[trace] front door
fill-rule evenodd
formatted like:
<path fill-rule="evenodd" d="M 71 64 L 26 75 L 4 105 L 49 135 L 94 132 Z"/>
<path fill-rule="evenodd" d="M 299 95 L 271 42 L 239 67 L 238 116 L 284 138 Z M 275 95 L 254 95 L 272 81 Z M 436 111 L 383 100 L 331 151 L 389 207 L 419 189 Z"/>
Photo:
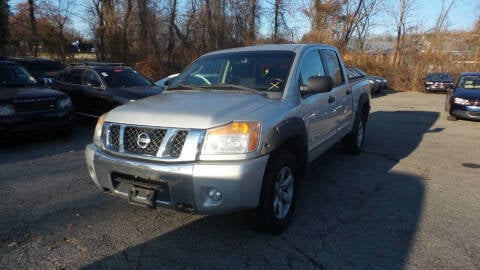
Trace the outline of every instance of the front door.
<path fill-rule="evenodd" d="M 334 115 L 333 113 L 335 104 L 334 99 L 330 92 L 325 93 L 320 93 L 304 96 L 301 105 L 302 114 L 304 115 L 304 122 L 307 124 L 309 152 L 325 143 L 330 138 L 335 135 Z M 301 61 L 302 61 L 299 78 L 300 94 L 307 86 L 308 77 L 316 76 L 325 76 L 326 74 L 319 50 L 314 49 L 306 53 Z"/>

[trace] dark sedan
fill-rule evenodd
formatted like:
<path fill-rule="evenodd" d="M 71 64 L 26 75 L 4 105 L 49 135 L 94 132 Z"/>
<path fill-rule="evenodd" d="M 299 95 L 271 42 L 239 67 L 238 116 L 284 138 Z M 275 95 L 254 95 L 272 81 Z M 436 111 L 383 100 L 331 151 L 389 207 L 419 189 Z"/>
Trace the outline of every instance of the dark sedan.
<path fill-rule="evenodd" d="M 157 86 L 137 71 L 120 63 L 112 63 L 91 62 L 71 65 L 61 72 L 52 86 L 52 88 L 57 89 L 66 93 L 71 97 L 76 113 L 88 116 L 97 117 L 119 105 L 125 104 L 149 96 L 161 93 L 163 89 Z"/>
<path fill-rule="evenodd" d="M 447 95 L 446 108 L 448 115 L 448 120 L 455 120 L 458 118 L 476 120 L 480 120 L 480 72 L 470 72 L 461 74 L 454 86 L 453 90 L 449 91 Z"/>
<path fill-rule="evenodd" d="M 381 92 L 383 90 L 388 88 L 388 80 L 380 76 L 369 75 L 362 70 L 356 67 L 350 67 L 346 69 L 352 72 L 356 73 L 360 76 L 362 77 L 366 77 L 369 81 L 371 86 L 371 90 L 372 94 L 377 94 Z"/>
<path fill-rule="evenodd" d="M 425 78 L 425 84 L 424 82 L 425 87 L 424 89 L 426 93 L 431 92 L 435 92 L 439 91 L 443 92 L 447 91 L 453 87 L 453 80 L 450 74 L 446 73 L 429 73 Z"/>
<path fill-rule="evenodd" d="M 40 86 L 31 74 L 28 73 L 25 68 L 11 61 L 0 61 L 0 137 L 12 134 L 35 130 L 48 130 L 55 128 L 64 131 L 70 131 L 70 117 L 73 109 L 70 98 L 64 93 L 50 89 L 45 89 Z"/>

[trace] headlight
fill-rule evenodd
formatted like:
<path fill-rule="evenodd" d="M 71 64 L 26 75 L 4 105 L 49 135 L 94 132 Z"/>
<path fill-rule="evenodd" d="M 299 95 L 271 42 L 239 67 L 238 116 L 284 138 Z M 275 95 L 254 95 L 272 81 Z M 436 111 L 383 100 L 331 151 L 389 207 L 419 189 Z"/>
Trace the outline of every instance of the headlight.
<path fill-rule="evenodd" d="M 240 154 L 252 152 L 257 149 L 259 142 L 261 126 L 260 122 L 233 122 L 228 125 L 207 130 L 204 143 L 203 145 L 202 154 Z"/>
<path fill-rule="evenodd" d="M 6 105 L 0 105 L 0 116 L 7 116 L 13 114 L 14 114 L 15 111 L 12 105 L 8 104 Z"/>
<path fill-rule="evenodd" d="M 465 105 L 469 105 L 470 103 L 470 101 L 469 100 L 457 97 L 454 98 L 454 103 L 456 104 Z"/>
<path fill-rule="evenodd" d="M 102 134 L 104 122 L 104 118 L 105 114 L 101 116 L 100 116 L 97 122 L 94 133 L 93 141 L 96 146 L 100 148 L 103 148 L 102 139 Z"/>
<path fill-rule="evenodd" d="M 59 101 L 58 106 L 60 109 L 64 109 L 72 106 L 72 104 L 71 99 L 67 97 L 68 98 L 64 98 Z"/>

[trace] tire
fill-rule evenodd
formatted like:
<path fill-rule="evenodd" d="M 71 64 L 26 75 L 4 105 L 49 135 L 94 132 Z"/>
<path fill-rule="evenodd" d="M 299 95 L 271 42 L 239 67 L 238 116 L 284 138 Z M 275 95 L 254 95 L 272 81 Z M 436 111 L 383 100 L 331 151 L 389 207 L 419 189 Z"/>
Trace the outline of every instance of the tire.
<path fill-rule="evenodd" d="M 295 209 L 297 198 L 298 183 L 299 179 L 298 168 L 296 164 L 294 155 L 285 150 L 278 150 L 271 154 L 264 176 L 259 206 L 246 215 L 253 228 L 261 232 L 276 235 L 281 233 L 290 223 Z"/>
<path fill-rule="evenodd" d="M 73 133 L 73 128 L 72 124 L 68 124 L 64 126 L 59 128 L 57 132 L 58 135 L 62 137 L 71 137 Z"/>
<path fill-rule="evenodd" d="M 456 117 L 450 114 L 448 114 L 447 119 L 447 120 L 451 121 L 455 121 L 458 119 Z"/>
<path fill-rule="evenodd" d="M 362 151 L 364 144 L 366 124 L 366 118 L 365 114 L 361 113 L 359 113 L 363 110 L 360 110 L 355 120 L 352 131 L 344 137 L 343 142 L 343 144 L 347 151 L 352 154 L 358 154 Z"/>

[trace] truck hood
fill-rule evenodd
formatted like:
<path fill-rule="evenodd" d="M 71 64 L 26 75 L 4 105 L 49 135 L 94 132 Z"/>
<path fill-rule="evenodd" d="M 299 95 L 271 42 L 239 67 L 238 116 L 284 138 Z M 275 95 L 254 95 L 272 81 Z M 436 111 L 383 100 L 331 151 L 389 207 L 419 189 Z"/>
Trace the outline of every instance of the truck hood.
<path fill-rule="evenodd" d="M 243 120 L 242 116 L 257 110 L 276 101 L 269 99 L 257 94 L 236 92 L 214 91 L 168 91 L 161 94 L 139 100 L 116 108 L 107 114 L 105 121 L 110 122 L 122 123 L 139 125 L 197 129 L 205 129 L 229 123 L 233 120 Z"/>
<path fill-rule="evenodd" d="M 33 98 L 59 97 L 67 97 L 67 95 L 59 91 L 51 89 L 36 88 L 20 87 L 14 87 L 10 88 L 0 88 L 0 101 L 9 101 L 28 98 L 28 99 Z"/>

